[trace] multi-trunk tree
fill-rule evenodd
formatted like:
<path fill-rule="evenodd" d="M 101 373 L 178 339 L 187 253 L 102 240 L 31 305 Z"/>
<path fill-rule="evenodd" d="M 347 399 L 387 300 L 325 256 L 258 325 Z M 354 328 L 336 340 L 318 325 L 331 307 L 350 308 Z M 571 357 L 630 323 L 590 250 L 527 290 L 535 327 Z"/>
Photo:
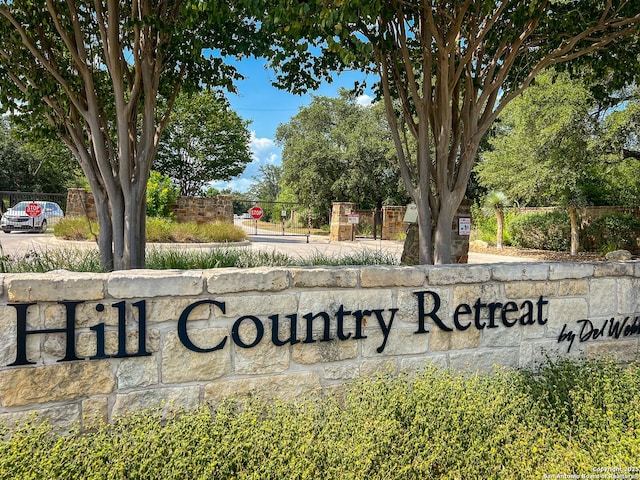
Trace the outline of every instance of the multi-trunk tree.
<path fill-rule="evenodd" d="M 94 195 L 100 229 L 99 244 L 102 267 L 107 270 L 144 267 L 145 253 L 145 189 L 161 136 L 179 90 L 197 91 L 204 85 L 229 87 L 236 73 L 221 60 L 226 55 L 239 55 L 259 48 L 252 24 L 234 2 L 222 0 L 133 0 L 126 2 L 115 0 L 0 0 L 0 106 L 25 123 L 41 124 L 46 122 L 73 153 L 80 164 Z"/>
<path fill-rule="evenodd" d="M 273 65 L 280 69 L 280 84 L 296 91 L 316 86 L 318 79 L 333 70 L 358 68 L 378 73 L 379 92 L 385 104 L 405 186 L 417 205 L 420 236 L 420 263 L 449 263 L 453 217 L 463 199 L 481 139 L 505 106 L 527 88 L 543 69 L 597 51 L 603 51 L 611 44 L 638 33 L 640 18 L 640 0 L 607 0 L 600 2 L 589 0 L 448 0 L 377 0 L 319 0 L 300 3 L 287 0 L 246 1 L 255 8 L 263 29 L 282 32 L 273 56 Z"/>

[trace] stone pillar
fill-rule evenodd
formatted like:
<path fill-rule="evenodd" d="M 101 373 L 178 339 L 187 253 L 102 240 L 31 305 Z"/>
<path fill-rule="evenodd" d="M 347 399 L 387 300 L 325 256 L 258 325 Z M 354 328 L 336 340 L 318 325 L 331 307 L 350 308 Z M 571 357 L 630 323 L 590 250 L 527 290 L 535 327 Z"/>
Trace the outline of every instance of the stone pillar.
<path fill-rule="evenodd" d="M 97 217 L 94 198 L 92 194 L 83 188 L 69 188 L 67 191 L 67 202 L 65 216 L 70 217 L 75 217 L 86 216 L 92 220 L 96 220 Z"/>
<path fill-rule="evenodd" d="M 336 202 L 332 204 L 332 210 L 330 226 L 330 241 L 348 241 L 352 239 L 352 233 L 353 225 L 348 223 L 348 215 L 355 211 L 356 206 L 355 203 L 345 202 Z"/>
<path fill-rule="evenodd" d="M 403 221 L 406 210 L 406 206 L 383 206 L 382 209 L 383 214 L 382 227 L 382 240 L 396 240 L 400 235 L 406 231 L 407 225 Z"/>
<path fill-rule="evenodd" d="M 459 234 L 459 218 L 471 218 L 471 203 L 465 199 L 460 206 L 454 217 L 452 225 L 452 234 L 451 249 L 452 263 L 468 263 L 469 240 L 469 236 Z M 401 260 L 402 263 L 408 265 L 417 265 L 419 262 L 419 250 L 418 246 L 419 238 L 419 232 L 416 224 L 411 224 L 408 229 Z"/>

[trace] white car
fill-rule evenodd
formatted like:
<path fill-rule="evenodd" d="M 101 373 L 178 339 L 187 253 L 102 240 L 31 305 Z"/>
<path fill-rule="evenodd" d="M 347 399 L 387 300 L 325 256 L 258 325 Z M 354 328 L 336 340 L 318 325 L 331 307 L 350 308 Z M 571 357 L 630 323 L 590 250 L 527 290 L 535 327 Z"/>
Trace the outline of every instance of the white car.
<path fill-rule="evenodd" d="M 3 232 L 8 233 L 12 231 L 28 231 L 45 232 L 48 226 L 53 224 L 65 216 L 61 208 L 57 203 L 46 201 L 23 201 L 15 205 L 3 214 L 0 221 L 0 228 Z M 37 204 L 41 212 L 36 216 L 29 216 L 27 213 L 27 207 L 32 204 Z M 28 208 L 33 211 L 32 209 L 39 210 L 34 206 Z"/>

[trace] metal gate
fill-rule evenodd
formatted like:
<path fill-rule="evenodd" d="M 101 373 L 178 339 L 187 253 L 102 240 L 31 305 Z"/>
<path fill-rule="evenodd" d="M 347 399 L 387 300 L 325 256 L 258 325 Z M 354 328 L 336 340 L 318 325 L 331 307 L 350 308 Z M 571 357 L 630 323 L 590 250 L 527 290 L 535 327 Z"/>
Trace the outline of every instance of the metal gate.
<path fill-rule="evenodd" d="M 234 224 L 240 227 L 249 235 L 276 236 L 306 236 L 308 244 L 311 230 L 311 209 L 303 204 L 283 202 L 243 201 L 234 201 Z"/>

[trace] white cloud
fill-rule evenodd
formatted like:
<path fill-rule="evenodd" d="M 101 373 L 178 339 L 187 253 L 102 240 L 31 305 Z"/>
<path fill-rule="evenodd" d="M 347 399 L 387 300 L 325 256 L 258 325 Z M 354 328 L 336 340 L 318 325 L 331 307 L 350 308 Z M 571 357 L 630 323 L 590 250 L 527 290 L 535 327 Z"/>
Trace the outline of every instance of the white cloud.
<path fill-rule="evenodd" d="M 361 106 L 365 107 L 371 105 L 373 101 L 373 97 L 370 96 L 365 94 L 361 94 L 363 95 L 358 96 L 356 100 L 356 103 Z"/>
<path fill-rule="evenodd" d="M 241 192 L 246 192 L 250 187 L 253 182 L 252 177 L 259 175 L 259 168 L 264 165 L 279 165 L 281 161 L 281 152 L 279 148 L 271 138 L 259 138 L 255 136 L 255 132 L 252 131 L 249 145 L 253 159 L 246 167 L 241 176 L 228 182 L 218 181 L 211 185 L 220 190 L 230 188 L 234 191 Z"/>
<path fill-rule="evenodd" d="M 268 138 L 260 138 L 256 137 L 255 132 L 251 130 L 250 144 L 250 148 L 254 155 L 260 157 L 261 154 L 274 148 L 275 148 L 275 143 L 272 139 Z"/>

